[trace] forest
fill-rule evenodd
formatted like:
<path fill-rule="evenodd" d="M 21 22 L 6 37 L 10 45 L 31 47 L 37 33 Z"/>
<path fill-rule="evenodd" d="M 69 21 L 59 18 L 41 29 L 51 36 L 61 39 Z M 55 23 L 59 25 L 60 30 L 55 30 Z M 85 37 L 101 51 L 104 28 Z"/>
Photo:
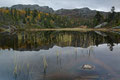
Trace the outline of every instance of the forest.
<path fill-rule="evenodd" d="M 57 28 L 61 27 L 59 28 L 68 27 L 74 27 L 79 25 L 80 24 L 76 21 L 65 16 L 61 16 L 53 14 L 41 12 L 40 11 L 27 9 L 23 10 L 9 9 L 5 9 L 1 8 L 0 11 L 0 26 L 5 25 L 13 25 L 17 27 L 18 28 L 28 27 L 26 28 L 30 27 L 37 28 Z"/>
<path fill-rule="evenodd" d="M 0 26 L 11 26 L 11 25 L 16 27 L 17 28 L 21 29 L 28 28 L 69 28 L 67 27 L 71 28 L 83 26 L 87 26 L 89 28 L 93 28 L 98 25 L 104 22 L 105 22 L 109 23 L 105 26 L 102 27 L 112 28 L 110 27 L 115 27 L 120 25 L 120 14 L 119 12 L 115 12 L 115 8 L 114 5 L 111 9 L 111 12 L 105 13 L 108 15 L 106 16 L 105 16 L 98 11 L 96 11 L 96 15 L 91 19 L 92 18 L 85 19 L 77 17 L 79 18 L 76 18 L 72 17 L 72 18 L 68 16 L 63 16 L 52 13 L 46 13 L 36 10 L 31 10 L 28 8 L 27 8 L 23 10 L 12 9 L 11 7 L 11 9 L 7 8 L 0 8 Z"/>

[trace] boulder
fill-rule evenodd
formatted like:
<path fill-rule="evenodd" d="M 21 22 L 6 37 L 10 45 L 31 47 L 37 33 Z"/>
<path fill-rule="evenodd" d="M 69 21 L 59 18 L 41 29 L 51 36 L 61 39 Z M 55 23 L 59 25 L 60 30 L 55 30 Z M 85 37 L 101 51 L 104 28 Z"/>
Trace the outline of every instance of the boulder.
<path fill-rule="evenodd" d="M 96 26 L 94 27 L 96 28 L 100 28 L 108 24 L 109 23 L 105 22 L 100 24 Z"/>
<path fill-rule="evenodd" d="M 94 66 L 87 64 L 86 64 L 82 66 L 82 69 L 86 70 L 90 70 L 94 69 Z"/>

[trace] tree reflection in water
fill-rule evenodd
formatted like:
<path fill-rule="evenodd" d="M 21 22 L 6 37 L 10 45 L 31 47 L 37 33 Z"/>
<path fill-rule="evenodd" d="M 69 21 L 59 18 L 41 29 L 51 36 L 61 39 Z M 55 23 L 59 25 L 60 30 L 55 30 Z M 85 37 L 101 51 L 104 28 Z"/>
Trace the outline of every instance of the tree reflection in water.
<path fill-rule="evenodd" d="M 120 35 L 113 33 L 109 33 L 107 32 L 104 34 L 108 36 L 103 36 L 98 34 L 95 32 L 65 32 L 61 31 L 63 32 L 47 31 L 43 31 L 41 32 L 23 32 L 17 33 L 13 35 L 8 35 L 10 34 L 4 33 L 0 34 L 0 48 L 3 49 L 10 49 L 12 48 L 14 50 L 25 51 L 29 50 L 27 51 L 39 51 L 40 49 L 44 49 L 46 50 L 53 47 L 55 45 L 63 47 L 70 46 L 77 47 L 81 47 L 86 48 L 90 46 L 96 46 L 94 45 L 99 46 L 97 45 L 107 43 L 110 50 L 112 51 L 113 49 L 114 43 L 117 43 L 117 45 L 120 41 Z"/>

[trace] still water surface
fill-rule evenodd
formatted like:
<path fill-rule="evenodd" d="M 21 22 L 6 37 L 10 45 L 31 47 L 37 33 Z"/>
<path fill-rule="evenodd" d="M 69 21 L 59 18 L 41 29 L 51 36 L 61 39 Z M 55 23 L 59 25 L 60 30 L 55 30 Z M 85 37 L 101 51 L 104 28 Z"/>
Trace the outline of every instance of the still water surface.
<path fill-rule="evenodd" d="M 120 37 L 119 33 L 113 32 L 70 32 L 46 31 L 43 31 L 39 32 L 20 32 L 12 34 L 8 33 L 0 33 L 0 80 L 120 80 Z M 94 66 L 94 68 L 89 70 L 85 70 L 81 67 L 86 64 L 88 64 Z"/>

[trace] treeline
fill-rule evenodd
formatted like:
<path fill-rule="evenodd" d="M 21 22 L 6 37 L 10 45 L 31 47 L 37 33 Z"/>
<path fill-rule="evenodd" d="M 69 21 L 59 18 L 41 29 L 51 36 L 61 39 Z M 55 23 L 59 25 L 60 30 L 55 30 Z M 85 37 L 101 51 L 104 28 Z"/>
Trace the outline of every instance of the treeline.
<path fill-rule="evenodd" d="M 93 26 L 95 26 L 104 22 L 105 22 L 109 23 L 105 26 L 103 27 L 109 27 L 107 28 L 113 27 L 120 26 L 120 12 L 115 12 L 115 8 L 114 5 L 111 9 L 111 12 L 109 12 L 108 11 L 107 16 L 105 16 L 99 12 L 97 12 L 93 19 Z"/>
<path fill-rule="evenodd" d="M 0 26 L 3 25 L 12 25 L 16 26 L 20 28 L 27 27 L 43 28 L 54 28 L 59 27 L 57 28 L 62 27 L 60 28 L 67 27 L 74 27 L 79 26 L 79 22 L 76 21 L 78 20 L 71 19 L 65 16 L 61 16 L 54 14 L 39 12 L 41 11 L 27 9 L 23 10 L 10 9 L 6 8 L 7 9 L 1 8 L 0 9 Z"/>
<path fill-rule="evenodd" d="M 115 12 L 115 8 L 114 5 L 111 9 L 111 12 L 106 13 L 104 13 L 108 15 L 106 16 L 102 13 L 97 11 L 95 16 L 91 19 L 91 18 L 86 19 L 78 18 L 80 17 L 76 18 L 72 17 L 72 18 L 68 16 L 63 16 L 57 15 L 53 13 L 51 14 L 52 13 L 47 13 L 41 12 L 37 10 L 31 10 L 27 8 L 24 10 L 20 10 L 5 8 L 0 8 L 0 26 L 7 25 L 12 25 L 17 27 L 18 28 L 61 28 L 74 27 L 85 26 L 94 28 L 95 26 L 104 22 L 105 22 L 109 23 L 105 26 L 103 27 L 111 27 L 120 26 L 120 14 L 119 12 Z"/>

